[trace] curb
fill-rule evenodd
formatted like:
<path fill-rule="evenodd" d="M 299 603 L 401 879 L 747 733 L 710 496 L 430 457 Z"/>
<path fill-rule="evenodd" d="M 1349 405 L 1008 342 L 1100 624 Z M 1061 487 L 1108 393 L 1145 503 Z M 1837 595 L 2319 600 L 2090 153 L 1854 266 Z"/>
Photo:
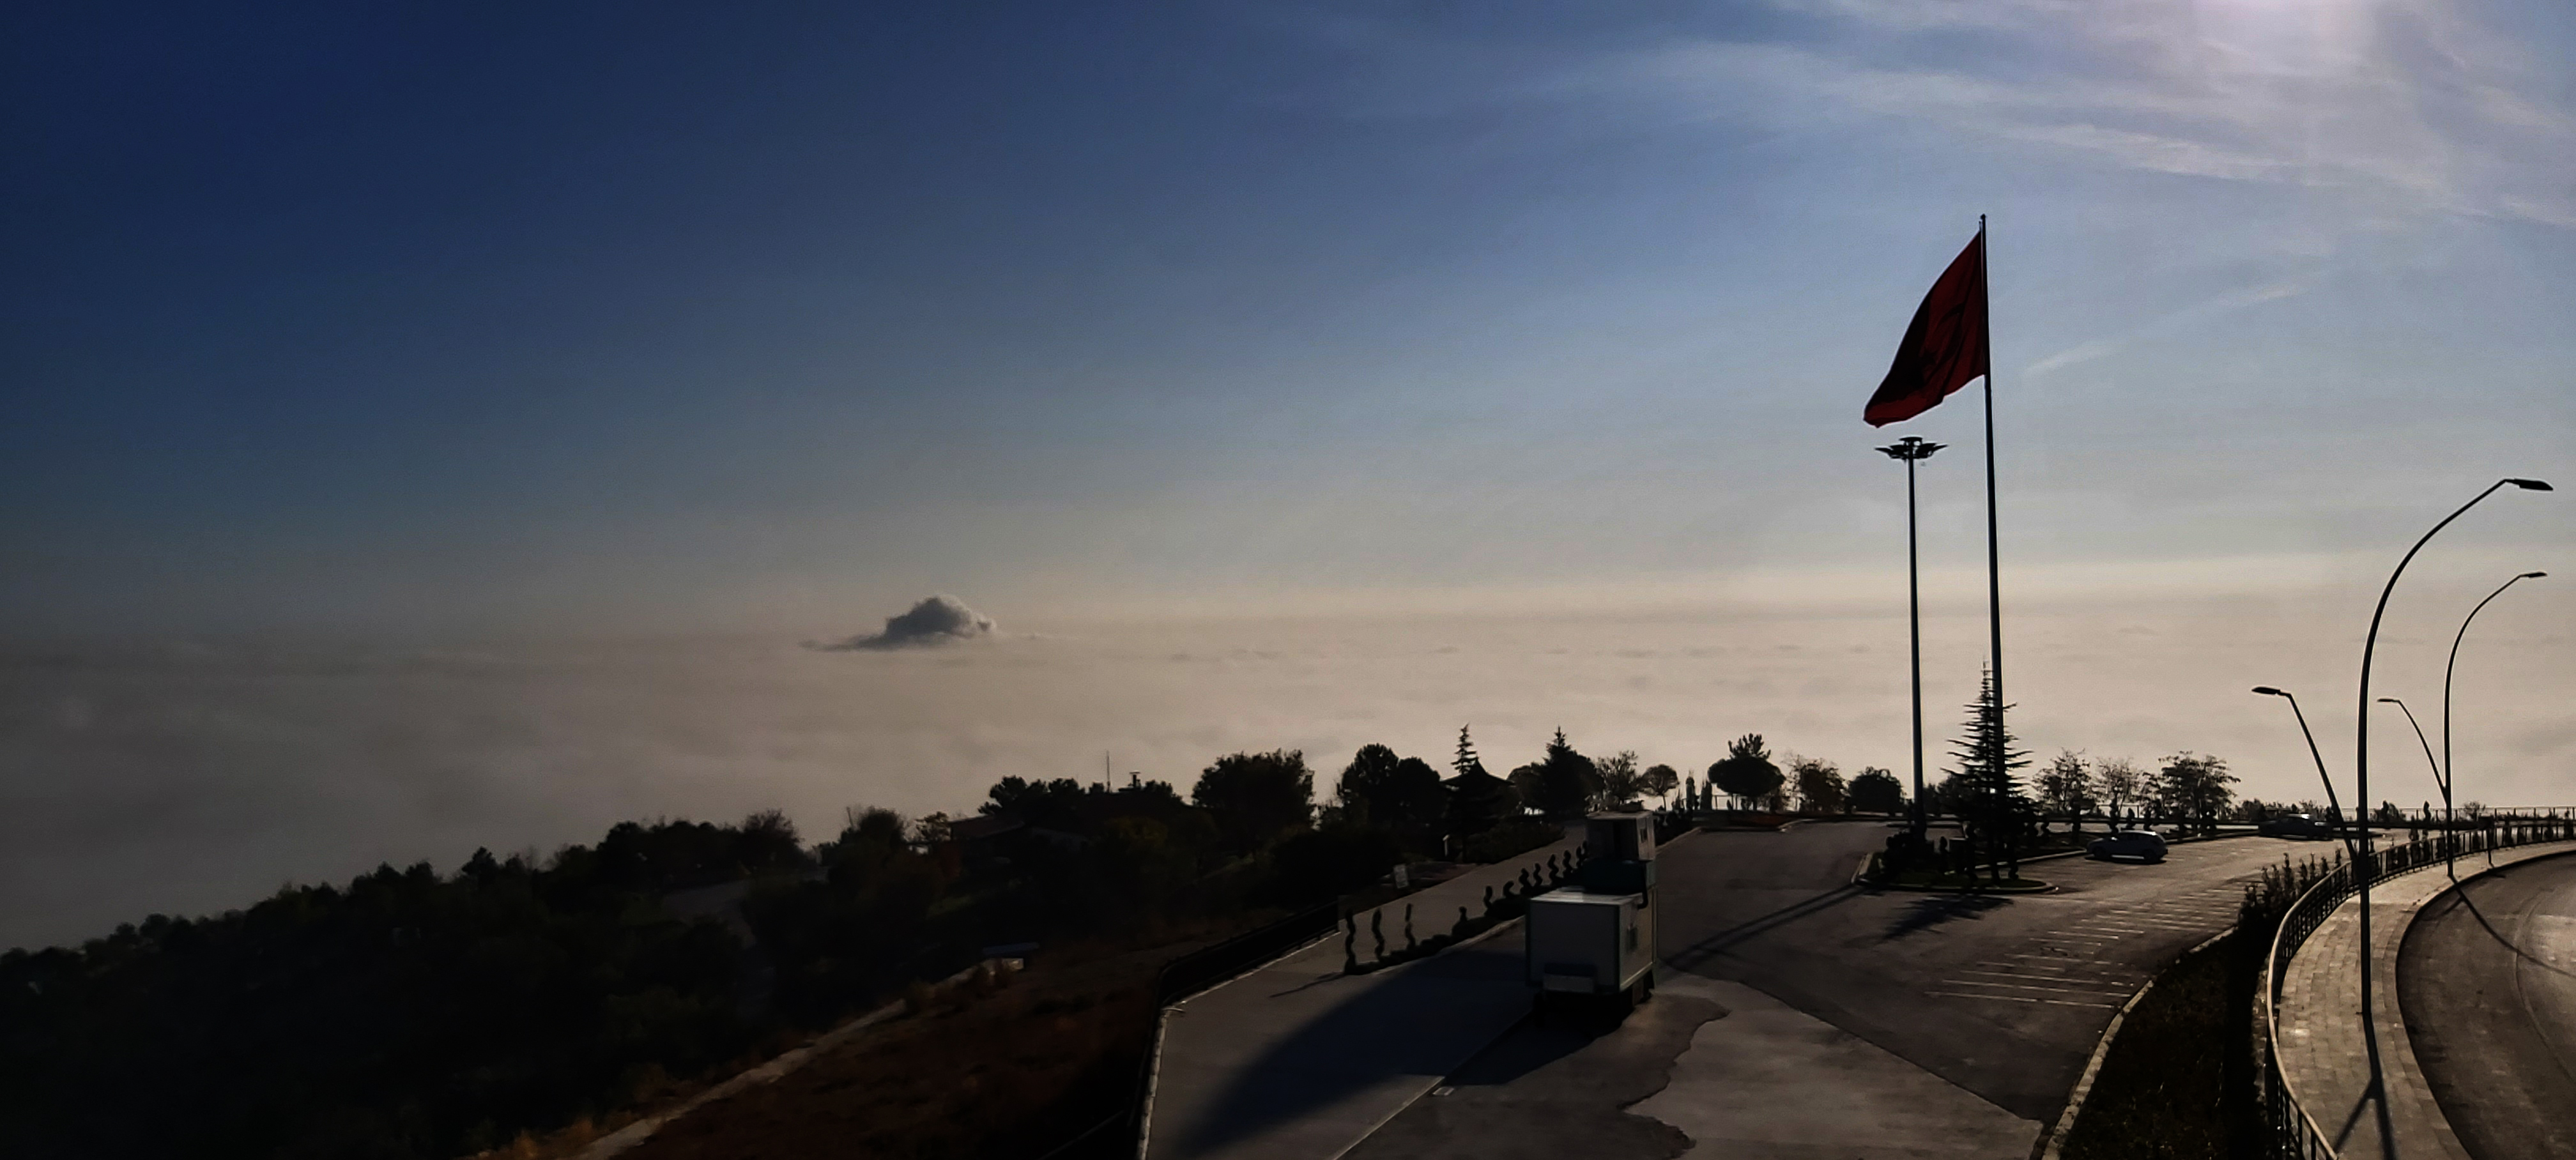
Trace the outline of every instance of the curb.
<path fill-rule="evenodd" d="M 2126 1019 L 2152 990 L 2156 980 L 2151 978 L 2140 986 L 2115 1014 L 2098 1039 L 2097 1045 L 2076 1085 L 2071 1089 L 2067 1104 L 2052 1130 L 2035 1143 L 2030 1160 L 2058 1160 L 2118 1033 Z M 2232 923 L 2228 928 L 2177 956 L 2176 962 L 2205 950 L 2236 932 Z"/>

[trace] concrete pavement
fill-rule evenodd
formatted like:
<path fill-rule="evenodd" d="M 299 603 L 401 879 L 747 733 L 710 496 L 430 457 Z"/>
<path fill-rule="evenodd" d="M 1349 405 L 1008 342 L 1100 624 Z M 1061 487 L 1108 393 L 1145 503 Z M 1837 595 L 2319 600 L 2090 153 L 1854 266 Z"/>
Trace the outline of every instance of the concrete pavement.
<path fill-rule="evenodd" d="M 1916 1160 L 1989 1160 L 2027 1156 L 2041 1127 L 1892 1054 L 1746 985 L 1683 976 L 1656 997 L 1706 995 L 1729 1008 L 1729 1017 L 1703 1025 L 1662 1091 L 1629 1110 L 1674 1126 L 1695 1142 L 1683 1160 L 1871 1160 L 1900 1157 Z"/>
<path fill-rule="evenodd" d="M 1349 1153 L 1350 1160 L 1670 1160 L 1692 1148 L 1692 1137 L 1668 1122 L 1635 1113 L 1634 1104 L 1665 1089 L 1678 1061 L 1707 1028 L 1729 1022 L 1727 1009 L 1690 985 L 1658 995 L 1620 1021 L 1612 1011 L 1560 1012 L 1521 1021 Z"/>
<path fill-rule="evenodd" d="M 1519 924 L 1443 954 L 1367 975 L 1345 976 L 1341 937 L 1337 935 L 1178 1004 L 1166 1014 L 1143 1155 L 1153 1160 L 1324 1160 L 1341 1155 L 1514 1025 L 1529 1008 Z M 1399 947 L 1403 909 L 1412 905 L 1416 932 L 1421 937 L 1451 928 L 1461 907 L 1480 914 L 1484 894 L 1552 856 L 1569 857 L 1577 841 L 1571 836 L 1560 843 L 1444 882 L 1382 907 L 1391 950 Z M 1359 955 L 1370 958 L 1369 912 L 1362 912 Z"/>
<path fill-rule="evenodd" d="M 1349 1153 L 1347 1160 L 1671 1160 L 1915 1158 L 1923 1160 L 1984 1160 L 2028 1155 L 2038 1127 L 1875 1047 L 1741 984 L 1675 974 L 1623 1022 L 1563 1016 L 1524 1021 Z"/>

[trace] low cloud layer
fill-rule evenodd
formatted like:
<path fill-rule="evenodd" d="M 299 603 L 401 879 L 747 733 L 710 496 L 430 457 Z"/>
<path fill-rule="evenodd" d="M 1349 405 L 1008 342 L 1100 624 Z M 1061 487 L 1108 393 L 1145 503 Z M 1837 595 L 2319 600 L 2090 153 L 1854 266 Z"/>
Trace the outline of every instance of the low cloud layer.
<path fill-rule="evenodd" d="M 1099 778 L 1102 761 L 1187 788 L 1214 757 L 1237 750 L 1305 749 L 1324 795 L 1357 746 L 1379 742 L 1443 766 L 1464 723 L 1492 769 L 1536 760 L 1558 727 L 1584 752 L 1636 751 L 1699 776 L 1744 731 L 1842 765 L 1910 770 L 1907 629 L 1901 587 L 1879 612 L 1339 617 L 1053 622 L 1005 647 L 901 651 L 861 664 L 758 636 L 480 643 L 426 651 L 378 643 L 254 640 L 170 646 L 0 640 L 0 949 L 81 941 L 153 913 L 204 914 L 252 904 L 286 882 L 328 881 L 425 858 L 446 874 L 483 846 L 499 854 L 596 840 L 614 822 L 659 815 L 721 821 L 777 806 L 814 839 L 836 832 L 850 804 L 967 814 L 1000 776 Z M 2041 761 L 2063 747 L 2148 763 L 2184 748 L 2225 758 L 2252 796 L 2317 797 L 2313 761 L 2286 706 L 2245 690 L 2271 683 L 2299 691 L 2340 786 L 2349 792 L 2353 662 L 2375 591 L 2257 597 L 2132 598 L 2070 611 L 2006 611 L 2014 728 Z M 2565 804 L 2576 748 L 2565 692 L 2576 677 L 2576 590 L 2524 584 L 2483 613 L 2460 659 L 2456 730 L 2463 802 Z M 1928 746 L 1937 778 L 1988 647 L 1981 577 L 1959 599 L 1935 602 L 1923 621 Z M 2393 605 L 2373 689 L 2436 707 L 2455 620 L 2484 591 L 2429 581 Z M 2438 795 L 2413 736 L 2393 711 L 2373 726 L 2372 796 L 2412 807 Z"/>
<path fill-rule="evenodd" d="M 838 642 L 808 645 L 826 651 L 881 650 L 940 645 L 987 636 L 996 631 L 995 621 L 946 595 L 935 595 L 922 600 L 905 613 L 887 619 L 883 631 L 872 635 L 854 636 Z"/>

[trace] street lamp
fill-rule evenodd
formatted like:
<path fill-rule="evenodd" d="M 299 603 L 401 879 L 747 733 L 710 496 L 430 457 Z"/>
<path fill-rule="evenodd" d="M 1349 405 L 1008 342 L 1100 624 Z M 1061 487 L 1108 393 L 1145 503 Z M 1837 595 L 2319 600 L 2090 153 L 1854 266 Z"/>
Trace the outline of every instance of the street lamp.
<path fill-rule="evenodd" d="M 2390 577 L 2377 604 L 2366 641 L 2360 676 L 2356 731 L 2356 783 L 2357 809 L 2362 812 L 2358 861 L 2366 863 L 2370 855 L 2370 831 L 2368 823 L 2368 733 L 2371 668 L 2377 633 L 2395 584 L 2413 558 L 2430 539 L 2450 523 L 2507 484 L 2527 491 L 2553 491 L 2549 484 L 2540 480 L 2508 477 L 2493 484 L 2432 527 L 2409 549 Z M 2356 865 L 2356 881 L 2360 894 L 2360 941 L 2365 964 L 2368 960 L 2370 923 L 2369 896 L 2370 871 L 2366 865 Z M 2363 997 L 2365 1014 L 2370 1006 L 2370 989 L 2365 975 Z"/>
<path fill-rule="evenodd" d="M 1923 722 L 1920 653 L 1919 574 L 1917 559 L 1915 465 L 1946 446 L 1909 436 L 1889 446 L 1876 449 L 1905 463 L 1907 468 L 1909 591 L 1909 630 L 1912 677 L 1912 724 L 1913 760 L 1912 835 L 1918 846 L 1924 841 L 1927 822 L 1924 794 Z"/>
<path fill-rule="evenodd" d="M 2358 852 L 2354 866 L 2354 881 L 2359 898 L 2358 942 L 2361 967 L 2361 1012 L 2373 1075 L 2369 1094 L 2376 1097 L 2383 1146 L 2390 1140 L 2390 1128 L 2373 1014 L 2370 938 L 2370 887 L 2373 876 L 2367 776 L 2371 668 L 2377 634 L 2390 596 L 2408 564 L 2432 537 L 2486 498 L 2507 485 L 2530 491 L 2551 491 L 2550 485 L 2540 480 L 2508 477 L 2496 482 L 2429 529 L 2402 558 L 2381 592 L 2366 639 L 2359 681 L 2356 720 L 2356 798 L 2361 817 Z"/>
<path fill-rule="evenodd" d="M 2293 695 L 2285 690 L 2269 686 L 2256 686 L 2251 691 L 2257 694 L 2281 697 L 2288 700 L 2312 754 L 2328 799 L 2330 815 L 2339 831 L 2344 829 L 2339 802 L 2316 742 Z M 2352 847 L 2352 838 L 2347 833 L 2341 837 L 2349 851 Z"/>
<path fill-rule="evenodd" d="M 2382 1069 L 2371 1004 L 2371 968 L 2366 937 L 2367 898 L 2365 885 L 2362 906 L 2364 939 L 2360 959 L 2361 1017 L 2371 1078 L 2362 1097 L 2375 1103 L 2383 1146 L 2391 1139 L 2392 1130 L 2382 1082 Z M 2327 792 L 2330 811 L 2340 825 L 2340 808 L 2316 742 L 2293 695 L 2284 690 L 2269 686 L 2256 686 L 2252 691 L 2257 694 L 2281 697 L 2289 701 L 2310 749 Z M 2348 835 L 2344 840 L 2352 856 L 2350 864 L 2356 883 L 2366 883 L 2360 849 Z M 2367 838 L 2367 820 L 2362 818 L 2361 834 Z"/>
<path fill-rule="evenodd" d="M 2445 737 L 2443 753 L 2441 782 L 2445 800 L 2445 830 L 2446 866 L 2456 881 L 2456 873 L 2452 863 L 2456 855 L 2452 845 L 2455 840 L 2455 821 L 2452 786 L 2451 743 L 2451 699 L 2452 679 L 2460 646 L 2470 623 L 2486 605 L 2514 584 L 2525 579 L 2538 579 L 2546 576 L 2546 572 L 2535 571 L 2519 574 L 2507 581 L 2478 604 L 2463 622 L 2451 650 L 2445 673 L 2442 726 Z"/>

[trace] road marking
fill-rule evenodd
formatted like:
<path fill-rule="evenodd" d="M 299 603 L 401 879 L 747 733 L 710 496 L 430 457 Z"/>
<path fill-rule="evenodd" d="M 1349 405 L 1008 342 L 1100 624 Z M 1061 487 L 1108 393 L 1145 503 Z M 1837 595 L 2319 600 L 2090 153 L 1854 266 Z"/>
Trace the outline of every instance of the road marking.
<path fill-rule="evenodd" d="M 2026 984 L 1993 983 L 1980 980 L 1958 979 L 1940 980 L 1940 985 L 1953 985 L 1992 988 L 2006 990 L 2026 990 L 2065 994 L 2094 995 L 2113 994 L 2125 996 L 2126 990 L 2117 991 L 2097 988 L 2075 988 L 2049 987 Z"/>
<path fill-rule="evenodd" d="M 2115 1009 L 2119 1004 L 2070 1001 L 2005 995 L 1985 995 L 1943 992 L 1927 992 L 1928 996 L 1955 997 L 2040 1004 Z"/>
<path fill-rule="evenodd" d="M 1964 975 L 1987 975 L 2005 978 L 2029 980 L 2045 979 L 2052 982 L 2069 982 L 2102 985 L 2107 988 L 2119 989 L 2124 995 L 2127 989 L 2134 987 L 2134 982 L 2115 978 L 2092 978 L 2057 975 L 2035 975 L 2004 971 L 1963 970 L 1956 973 Z"/>
<path fill-rule="evenodd" d="M 2105 977 L 2123 983 L 2135 982 L 2133 973 L 2122 969 L 2123 964 L 2085 960 L 2065 960 L 2041 955 L 2045 962 L 2017 963 L 1986 961 L 1977 962 L 1975 966 L 2022 971 L 2041 969 L 2064 970 L 2082 968 L 2115 968 L 2113 974 Z"/>

